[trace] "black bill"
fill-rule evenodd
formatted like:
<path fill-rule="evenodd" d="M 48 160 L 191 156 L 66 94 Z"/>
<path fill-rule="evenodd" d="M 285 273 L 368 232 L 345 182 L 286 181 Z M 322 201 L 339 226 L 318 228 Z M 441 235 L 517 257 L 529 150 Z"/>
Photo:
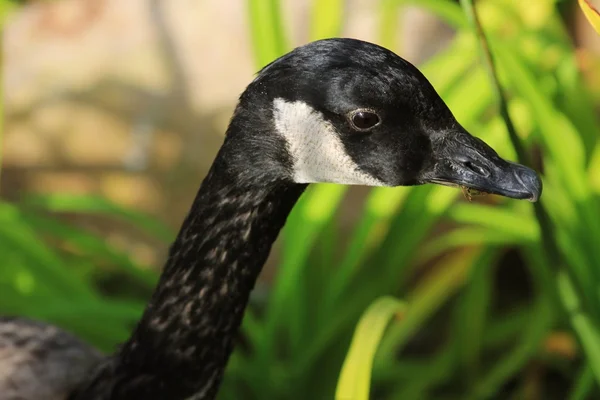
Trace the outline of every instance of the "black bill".
<path fill-rule="evenodd" d="M 439 184 L 464 187 L 482 192 L 500 195 L 516 199 L 526 199 L 533 202 L 538 200 L 542 191 L 542 183 L 536 172 L 528 167 L 502 159 L 491 147 L 481 140 L 463 131 L 443 135 L 437 143 L 433 143 L 434 163 L 428 173 L 424 175 L 424 181 Z"/>

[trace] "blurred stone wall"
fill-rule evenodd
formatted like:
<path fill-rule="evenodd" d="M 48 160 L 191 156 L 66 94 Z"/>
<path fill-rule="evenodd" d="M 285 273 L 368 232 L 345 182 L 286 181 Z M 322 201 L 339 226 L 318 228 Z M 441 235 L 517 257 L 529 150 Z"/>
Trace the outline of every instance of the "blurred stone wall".
<path fill-rule="evenodd" d="M 236 97 L 252 75 L 253 68 L 242 8 L 220 6 L 218 1 L 185 1 L 169 2 L 138 0 L 68 0 L 53 2 L 40 2 L 24 8 L 7 27 L 5 38 L 5 66 L 4 85 L 6 113 L 3 193 L 8 195 L 17 191 L 58 191 L 95 192 L 117 201 L 155 213 L 174 208 L 170 196 L 177 196 L 197 184 L 212 159 Z M 164 179 L 182 180 L 169 184 L 169 190 L 163 190 Z M 181 173 L 191 174 L 175 179 Z"/>

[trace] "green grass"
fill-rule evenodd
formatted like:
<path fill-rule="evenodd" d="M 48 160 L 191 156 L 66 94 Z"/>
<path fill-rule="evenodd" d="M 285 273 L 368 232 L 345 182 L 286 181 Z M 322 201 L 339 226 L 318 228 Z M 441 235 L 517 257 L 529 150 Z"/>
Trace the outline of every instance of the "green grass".
<path fill-rule="evenodd" d="M 537 209 L 530 203 L 494 198 L 465 202 L 459 190 L 434 186 L 372 189 L 355 212 L 356 219 L 350 230 L 340 228 L 340 207 L 353 191 L 340 185 L 315 185 L 309 188 L 292 213 L 282 235 L 280 265 L 267 299 L 254 299 L 242 327 L 249 351 L 235 351 L 227 371 L 220 399 L 366 399 L 438 399 L 527 398 L 532 386 L 538 386 L 541 398 L 586 399 L 600 397 L 600 163 L 598 93 L 591 92 L 583 80 L 561 14 L 566 1 L 538 0 L 534 8 L 513 0 L 481 0 L 475 3 L 495 61 L 497 82 L 490 78 L 470 17 L 469 4 L 442 0 L 383 0 L 378 3 L 378 42 L 403 55 L 396 39 L 398 16 L 408 4 L 426 8 L 458 31 L 448 48 L 419 66 L 466 129 L 485 140 L 505 158 L 529 160 L 536 151 L 542 155 L 544 193 Z M 18 313 L 58 323 L 108 351 L 127 336 L 130 326 L 141 313 L 146 297 L 124 291 L 107 297 L 98 282 L 113 275 L 126 276 L 133 286 L 148 294 L 156 281 L 156 274 L 96 235 L 63 222 L 56 216 L 66 212 L 95 214 L 134 226 L 149 236 L 167 243 L 174 235 L 153 218 L 97 198 L 59 194 L 32 198 L 18 204 L 0 202 L 0 313 Z M 289 41 L 279 1 L 248 0 L 248 19 L 257 69 L 299 44 Z M 311 5 L 307 35 L 312 39 L 342 35 L 346 1 L 316 0 Z M 552 352 L 545 343 L 558 332 L 566 332 L 572 340 L 573 358 Z M 507 107 L 498 112 L 499 100 Z"/>

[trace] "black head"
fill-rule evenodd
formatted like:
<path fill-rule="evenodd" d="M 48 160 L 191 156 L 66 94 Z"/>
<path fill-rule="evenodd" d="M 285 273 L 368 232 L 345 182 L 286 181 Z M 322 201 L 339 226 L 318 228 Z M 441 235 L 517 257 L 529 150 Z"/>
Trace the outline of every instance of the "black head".
<path fill-rule="evenodd" d="M 251 163 L 260 169 L 300 183 L 325 182 L 379 186 L 415 185 L 427 182 L 462 186 L 519 199 L 537 200 L 541 192 L 541 182 L 533 170 L 501 159 L 493 149 L 464 130 L 428 81 L 413 65 L 380 46 L 353 39 L 325 39 L 297 48 L 264 68 L 243 94 L 228 132 L 228 140 L 248 154 L 236 157 L 245 163 L 245 171 Z M 241 138 L 245 145 L 239 146 Z"/>

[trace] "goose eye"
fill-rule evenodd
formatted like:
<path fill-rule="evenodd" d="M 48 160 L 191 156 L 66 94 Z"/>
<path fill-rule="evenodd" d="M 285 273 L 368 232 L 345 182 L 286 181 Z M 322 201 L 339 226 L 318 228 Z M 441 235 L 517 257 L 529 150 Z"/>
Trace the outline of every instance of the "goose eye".
<path fill-rule="evenodd" d="M 380 121 L 379 116 L 375 113 L 371 111 L 362 110 L 352 113 L 350 119 L 351 123 L 353 127 L 357 130 L 363 131 L 368 130 L 376 126 Z"/>

